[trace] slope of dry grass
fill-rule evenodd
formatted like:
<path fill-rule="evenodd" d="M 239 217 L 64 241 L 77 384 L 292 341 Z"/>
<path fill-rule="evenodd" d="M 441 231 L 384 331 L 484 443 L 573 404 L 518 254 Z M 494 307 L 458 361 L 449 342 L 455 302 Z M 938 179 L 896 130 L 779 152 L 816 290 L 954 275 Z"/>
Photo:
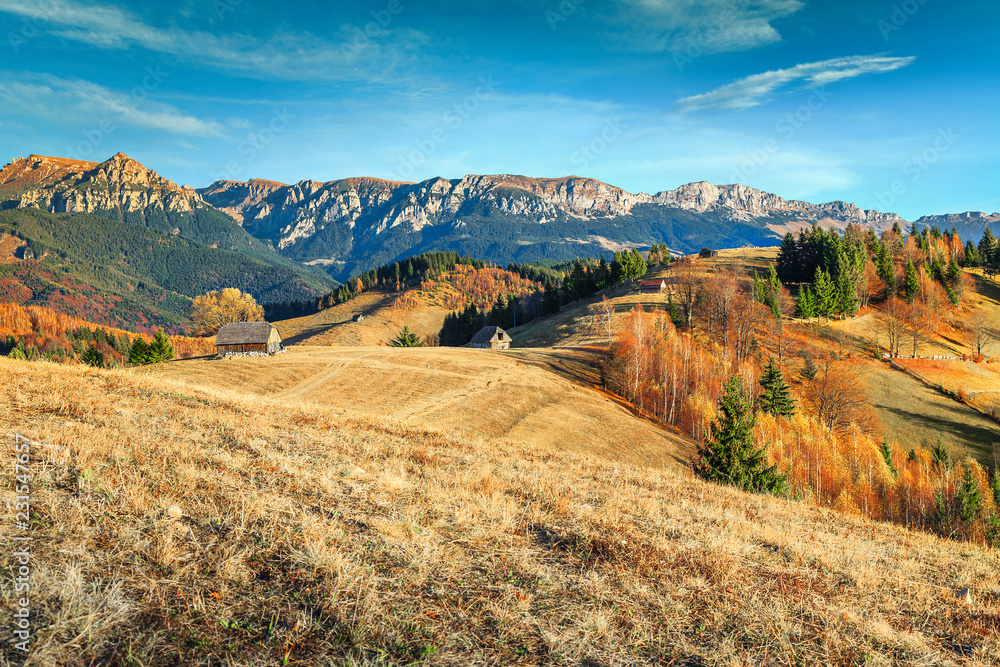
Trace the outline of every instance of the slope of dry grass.
<path fill-rule="evenodd" d="M 128 373 L 0 360 L 3 429 L 9 441 L 15 429 L 40 443 L 33 447 L 33 626 L 37 632 L 30 664 L 442 664 L 994 664 L 1000 648 L 1000 563 L 994 553 L 893 527 L 698 482 L 680 472 L 627 466 L 601 458 L 538 449 L 500 440 L 459 439 L 316 408 L 203 389 Z M 3 606 L 14 606 L 9 568 L 2 578 Z M 5 450 L 4 487 L 11 490 L 12 448 Z M 0 625 L 6 659 L 12 661 L 9 624 Z M 956 589 L 972 589 L 971 605 L 955 597 Z"/>
<path fill-rule="evenodd" d="M 141 372 L 217 388 L 252 392 L 294 403 L 326 406 L 464 437 L 503 438 L 542 448 L 591 453 L 634 464 L 685 466 L 694 452 L 693 441 L 636 418 L 617 399 L 597 391 L 599 351 L 586 349 L 493 351 L 455 348 L 316 347 L 299 345 L 279 356 L 256 359 L 199 359 L 145 367 Z"/>
<path fill-rule="evenodd" d="M 343 304 L 339 304 L 311 315 L 274 323 L 287 344 L 354 346 L 368 346 L 387 345 L 404 325 L 422 337 L 437 336 L 449 311 L 440 305 L 424 305 L 411 309 L 393 308 L 393 303 L 401 295 L 389 292 L 366 292 Z M 353 321 L 358 314 L 365 318 L 360 322 Z"/>

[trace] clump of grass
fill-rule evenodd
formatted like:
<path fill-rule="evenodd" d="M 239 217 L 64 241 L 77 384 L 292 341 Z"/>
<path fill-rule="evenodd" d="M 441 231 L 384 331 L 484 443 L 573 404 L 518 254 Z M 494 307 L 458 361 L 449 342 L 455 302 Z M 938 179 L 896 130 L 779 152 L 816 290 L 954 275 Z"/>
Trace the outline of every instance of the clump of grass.
<path fill-rule="evenodd" d="M 514 443 L 453 438 L 315 407 L 207 390 L 118 371 L 90 372 L 40 362 L 29 367 L 0 358 L 3 429 L 49 445 L 33 447 L 33 625 L 37 633 L 31 660 L 38 664 L 448 664 L 912 664 L 992 665 L 1000 650 L 1000 564 L 994 552 L 790 501 L 751 495 L 698 481 L 684 471 L 641 468 L 578 453 L 543 451 Z M 7 571 L 0 603 L 11 608 L 15 593 Z M 973 605 L 957 602 L 955 591 L 968 586 L 975 592 Z M 3 467 L 5 489 L 12 489 L 12 446 Z M 14 660 L 6 623 L 0 630 L 8 660 Z"/>

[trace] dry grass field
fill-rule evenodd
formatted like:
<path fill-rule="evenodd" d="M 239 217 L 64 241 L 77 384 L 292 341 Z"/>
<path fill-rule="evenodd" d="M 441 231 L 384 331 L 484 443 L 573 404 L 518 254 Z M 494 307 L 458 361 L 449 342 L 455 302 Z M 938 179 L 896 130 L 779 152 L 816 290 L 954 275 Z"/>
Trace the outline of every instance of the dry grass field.
<path fill-rule="evenodd" d="M 597 350 L 586 349 L 489 351 L 460 348 L 313 347 L 299 345 L 276 357 L 248 359 L 196 359 L 149 366 L 139 372 L 213 388 L 254 393 L 295 404 L 322 406 L 465 437 L 502 438 L 538 447 L 602 455 L 612 460 L 653 466 L 686 465 L 695 451 L 692 441 L 637 418 L 613 397 L 598 391 Z"/>
<path fill-rule="evenodd" d="M 667 665 L 994 665 L 1000 652 L 1000 559 L 991 551 L 795 503 L 704 484 L 678 469 L 642 467 L 577 450 L 539 447 L 507 439 L 450 435 L 300 400 L 203 388 L 162 375 L 0 360 L 0 425 L 11 445 L 16 431 L 36 441 L 31 449 L 33 665 L 509 665 Z M 3 458 L 4 499 L 13 506 L 13 446 Z M 9 616 L 0 626 L 5 665 L 23 663 L 12 651 Z M 8 558 L 0 589 L 5 610 L 15 606 Z M 10 519 L 0 525 L 6 539 L 14 529 Z"/>
<path fill-rule="evenodd" d="M 882 363 L 870 361 L 865 363 L 862 376 L 865 380 L 869 400 L 876 411 L 887 435 L 905 449 L 920 446 L 930 448 L 938 439 L 955 458 L 970 456 L 984 466 L 995 466 L 992 444 L 1000 442 L 1000 426 L 996 422 L 970 407 L 948 397 L 936 389 Z"/>
<path fill-rule="evenodd" d="M 387 345 L 404 325 L 422 337 L 438 334 L 449 311 L 438 305 L 427 305 L 407 310 L 393 308 L 392 304 L 398 298 L 399 294 L 379 292 L 365 292 L 346 303 L 337 305 L 312 315 L 281 321 L 275 323 L 287 346 L 299 344 L 329 346 L 333 345 L 349 347 Z M 353 321 L 358 314 L 365 318 L 360 322 Z"/>

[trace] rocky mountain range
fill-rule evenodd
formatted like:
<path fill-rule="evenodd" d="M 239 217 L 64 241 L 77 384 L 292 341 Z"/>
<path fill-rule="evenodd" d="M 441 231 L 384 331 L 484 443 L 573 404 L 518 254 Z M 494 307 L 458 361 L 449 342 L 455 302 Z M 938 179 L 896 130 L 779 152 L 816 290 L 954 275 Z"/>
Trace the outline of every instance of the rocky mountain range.
<path fill-rule="evenodd" d="M 816 223 L 841 229 L 854 222 L 880 231 L 896 224 L 909 225 L 895 214 L 862 209 L 843 200 L 819 204 L 787 199 L 739 184 L 717 185 L 702 181 L 654 194 L 632 193 L 593 179 L 574 177 L 548 179 L 509 175 L 471 175 L 458 179 L 435 178 L 419 183 L 401 183 L 372 178 L 351 178 L 326 182 L 307 180 L 290 185 L 268 180 L 220 181 L 201 189 L 179 186 L 120 153 L 101 164 L 33 155 L 15 160 L 0 171 L 0 208 L 37 208 L 51 212 L 88 212 L 138 223 L 208 245 L 264 256 L 277 254 L 343 280 L 356 272 L 408 255 L 435 249 L 454 250 L 497 262 L 569 259 L 662 242 L 678 253 L 694 252 L 704 246 L 774 245 L 787 232 Z M 922 218 L 918 223 L 958 228 L 961 235 L 978 239 L 987 225 L 1000 225 L 999 215 L 967 214 Z"/>
<path fill-rule="evenodd" d="M 438 178 L 414 184 L 355 177 L 331 182 L 304 181 L 290 185 L 257 179 L 246 182 L 221 181 L 198 191 L 209 203 L 234 217 L 255 237 L 267 240 L 284 254 L 304 262 L 324 265 L 339 277 L 359 268 L 393 259 L 401 250 L 445 248 L 468 252 L 498 261 L 569 258 L 611 250 L 620 247 L 665 242 L 677 252 L 692 252 L 705 245 L 718 246 L 774 244 L 787 231 L 819 222 L 841 228 L 852 222 L 883 230 L 902 220 L 897 215 L 865 210 L 841 201 L 817 205 L 787 199 L 738 184 L 718 186 L 702 181 L 655 194 L 632 193 L 596 180 L 576 177 L 541 179 L 499 174 L 450 180 Z M 496 228 L 506 221 L 508 229 Z"/>

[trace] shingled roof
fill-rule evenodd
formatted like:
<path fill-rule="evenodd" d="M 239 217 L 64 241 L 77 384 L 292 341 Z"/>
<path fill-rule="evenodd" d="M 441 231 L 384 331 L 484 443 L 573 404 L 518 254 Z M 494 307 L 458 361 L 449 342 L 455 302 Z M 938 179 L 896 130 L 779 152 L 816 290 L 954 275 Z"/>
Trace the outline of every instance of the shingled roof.
<path fill-rule="evenodd" d="M 470 342 L 489 343 L 497 333 L 505 334 L 506 332 L 498 326 L 486 326 L 476 333 Z M 510 340 L 509 335 L 506 340 Z"/>
<path fill-rule="evenodd" d="M 238 322 L 228 324 L 222 327 L 216 335 L 216 345 L 266 344 L 274 327 L 269 322 Z"/>

